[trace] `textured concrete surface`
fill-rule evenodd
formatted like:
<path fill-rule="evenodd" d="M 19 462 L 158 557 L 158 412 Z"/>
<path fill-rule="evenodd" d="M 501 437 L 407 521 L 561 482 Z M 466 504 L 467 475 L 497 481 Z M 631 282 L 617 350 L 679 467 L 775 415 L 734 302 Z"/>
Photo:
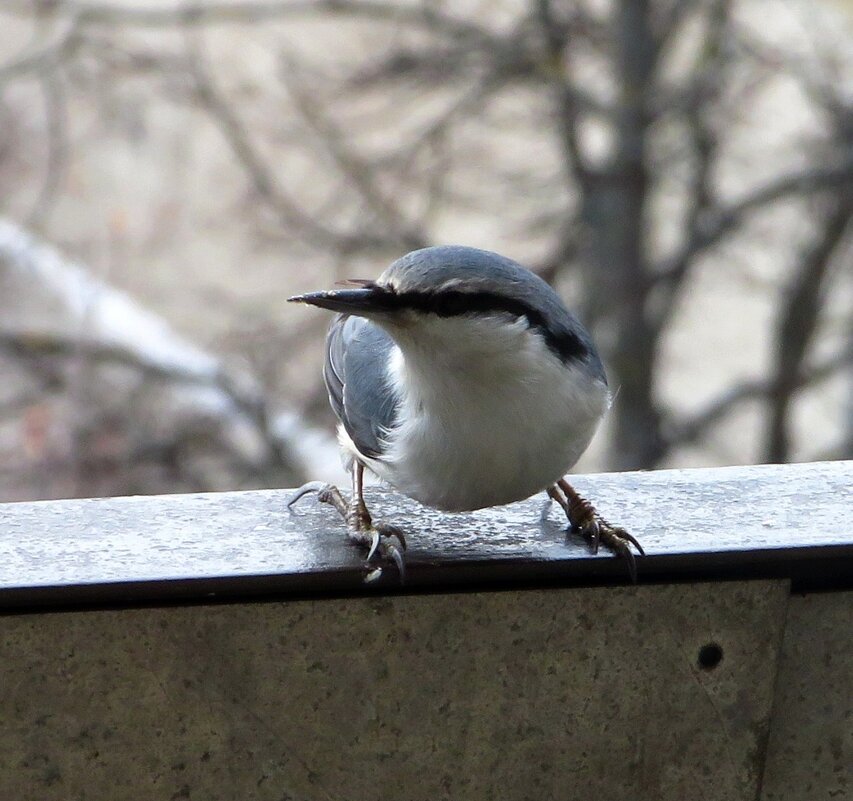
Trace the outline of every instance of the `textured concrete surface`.
<path fill-rule="evenodd" d="M 402 801 L 652 799 L 755 800 L 765 745 L 788 589 L 784 582 L 735 583 L 372 598 L 42 614 L 0 617 L 0 799 L 47 801 L 169 799 L 304 801 Z M 722 660 L 710 670 L 698 667 L 698 651 L 712 642 L 722 650 Z"/>
<path fill-rule="evenodd" d="M 761 801 L 841 801 L 853 798 L 853 592 L 791 597 L 782 649 Z"/>

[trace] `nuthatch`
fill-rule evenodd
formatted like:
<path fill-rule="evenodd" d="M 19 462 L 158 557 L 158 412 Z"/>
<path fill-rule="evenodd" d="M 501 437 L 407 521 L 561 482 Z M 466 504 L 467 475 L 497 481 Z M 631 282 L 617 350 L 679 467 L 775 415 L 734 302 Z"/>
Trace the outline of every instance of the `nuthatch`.
<path fill-rule="evenodd" d="M 438 246 L 415 251 L 394 262 L 377 280 L 348 280 L 341 288 L 295 296 L 289 300 L 339 312 L 331 325 L 326 342 L 324 377 L 332 408 L 339 420 L 339 440 L 352 475 L 352 497 L 348 502 L 336 487 L 313 481 L 298 490 L 288 504 L 316 490 L 321 501 L 334 505 L 347 522 L 350 540 L 367 548 L 368 565 L 377 553 L 395 561 L 403 577 L 405 540 L 397 526 L 373 522 L 363 499 L 363 475 L 365 467 L 399 491 L 425 505 L 447 511 L 467 511 L 519 501 L 543 490 L 563 508 L 571 525 L 597 550 L 599 542 L 626 559 L 633 579 L 637 571 L 631 545 L 643 554 L 640 544 L 624 529 L 610 525 L 563 478 L 587 447 L 611 400 L 605 373 L 590 336 L 549 285 L 523 266 L 498 254 L 462 246 Z M 383 569 L 376 565 L 366 580 L 377 579 Z"/>

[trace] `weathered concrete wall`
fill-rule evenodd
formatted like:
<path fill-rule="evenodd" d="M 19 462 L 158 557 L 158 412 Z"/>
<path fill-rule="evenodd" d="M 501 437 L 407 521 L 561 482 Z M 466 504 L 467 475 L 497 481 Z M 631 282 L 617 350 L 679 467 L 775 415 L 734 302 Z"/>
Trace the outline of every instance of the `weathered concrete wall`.
<path fill-rule="evenodd" d="M 414 596 L 39 614 L 0 617 L 0 798 L 18 801 L 159 799 L 345 801 L 620 799 L 754 801 L 758 792 L 788 598 L 786 582 L 733 583 Z M 699 666 L 699 651 L 706 648 L 706 667 Z"/>
<path fill-rule="evenodd" d="M 853 798 L 853 592 L 792 596 L 790 602 L 782 649 L 762 797 L 762 801 L 814 801 Z"/>

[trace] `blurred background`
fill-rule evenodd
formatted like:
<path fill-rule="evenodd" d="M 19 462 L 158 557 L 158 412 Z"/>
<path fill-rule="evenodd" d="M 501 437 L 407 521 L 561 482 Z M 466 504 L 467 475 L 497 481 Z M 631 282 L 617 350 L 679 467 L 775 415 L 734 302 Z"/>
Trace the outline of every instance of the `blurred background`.
<path fill-rule="evenodd" d="M 0 0 L 0 500 L 286 486 L 340 475 L 331 415 L 320 376 L 327 314 L 286 304 L 286 297 L 348 277 L 371 278 L 408 250 L 446 242 L 484 247 L 518 259 L 552 283 L 595 335 L 616 394 L 614 406 L 578 471 L 852 458 L 853 447 L 853 1 L 844 0 L 517 0 L 510 2 L 386 0 L 43 0 Z"/>

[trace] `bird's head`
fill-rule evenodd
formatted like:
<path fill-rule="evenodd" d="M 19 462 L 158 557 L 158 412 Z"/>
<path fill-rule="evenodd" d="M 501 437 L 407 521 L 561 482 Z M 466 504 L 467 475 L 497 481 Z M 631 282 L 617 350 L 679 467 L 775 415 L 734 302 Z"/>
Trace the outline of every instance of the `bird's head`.
<path fill-rule="evenodd" d="M 528 329 L 540 336 L 553 354 L 565 362 L 580 360 L 588 362 L 598 371 L 600 364 L 589 335 L 565 307 L 553 289 L 535 274 L 513 261 L 495 253 L 462 246 L 440 246 L 414 251 L 397 260 L 375 280 L 348 280 L 335 289 L 294 296 L 289 301 L 304 303 L 337 312 L 368 318 L 383 328 L 403 347 L 412 342 L 423 348 L 437 347 L 445 351 L 481 347 L 488 349 L 490 339 L 498 346 L 502 331 L 518 328 Z"/>

